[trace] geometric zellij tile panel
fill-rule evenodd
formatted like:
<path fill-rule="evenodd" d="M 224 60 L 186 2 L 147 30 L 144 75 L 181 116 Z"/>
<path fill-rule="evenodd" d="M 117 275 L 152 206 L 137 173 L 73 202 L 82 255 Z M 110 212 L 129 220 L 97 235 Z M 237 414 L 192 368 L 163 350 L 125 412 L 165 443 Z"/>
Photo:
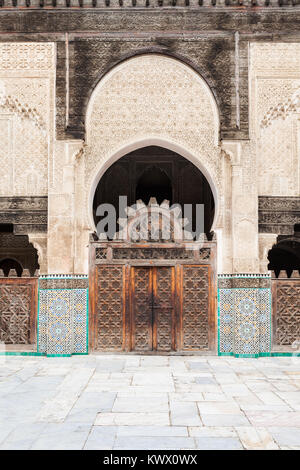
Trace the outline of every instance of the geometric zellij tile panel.
<path fill-rule="evenodd" d="M 88 289 L 84 288 L 73 288 L 63 289 L 55 288 L 53 289 L 39 289 L 39 296 L 38 338 L 38 352 L 43 352 L 49 355 L 62 355 L 76 353 L 88 353 L 88 327 L 87 323 L 88 315 Z"/>
<path fill-rule="evenodd" d="M 231 353 L 235 355 L 255 355 L 270 352 L 271 346 L 271 292 L 270 288 L 221 288 L 218 292 L 218 323 L 219 353 Z"/>

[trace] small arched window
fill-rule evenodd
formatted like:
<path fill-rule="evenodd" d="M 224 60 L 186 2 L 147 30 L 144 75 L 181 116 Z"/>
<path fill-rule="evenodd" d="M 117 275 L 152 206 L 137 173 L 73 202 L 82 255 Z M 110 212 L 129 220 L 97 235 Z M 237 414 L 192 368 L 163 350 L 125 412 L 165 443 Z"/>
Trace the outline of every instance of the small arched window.
<path fill-rule="evenodd" d="M 20 277 L 22 276 L 23 268 L 21 264 L 17 261 L 14 259 L 8 258 L 6 258 L 0 261 L 0 269 L 2 269 L 5 277 L 8 277 L 9 275 L 10 270 L 14 269 L 17 273 L 17 276 Z"/>

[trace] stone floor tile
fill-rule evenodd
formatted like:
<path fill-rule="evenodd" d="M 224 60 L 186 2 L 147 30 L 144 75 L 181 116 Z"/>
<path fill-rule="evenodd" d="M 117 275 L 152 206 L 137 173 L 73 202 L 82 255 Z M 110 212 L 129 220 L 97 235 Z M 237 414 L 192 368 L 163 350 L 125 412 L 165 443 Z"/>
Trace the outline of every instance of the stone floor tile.
<path fill-rule="evenodd" d="M 36 421 L 51 422 L 58 422 L 56 423 L 63 422 L 75 404 L 79 397 L 79 392 L 73 392 L 65 390 L 61 390 L 55 397 L 47 400 L 38 413 L 36 417 Z"/>
<path fill-rule="evenodd" d="M 170 392 L 169 395 L 171 401 L 181 401 L 185 402 L 185 401 L 189 402 L 193 402 L 202 401 L 204 400 L 203 394 L 200 392 L 196 393 L 194 392 L 189 393 L 187 391 L 186 393 L 182 392 Z"/>
<path fill-rule="evenodd" d="M 212 377 L 196 377 L 195 380 L 196 383 L 199 384 L 210 384 L 212 385 L 217 384 L 216 380 Z"/>
<path fill-rule="evenodd" d="M 199 392 L 200 393 L 222 393 L 221 387 L 219 385 L 201 384 L 192 383 L 188 384 L 184 384 L 180 383 L 175 385 L 175 391 L 178 393 L 195 393 Z"/>
<path fill-rule="evenodd" d="M 137 397 L 147 399 L 154 397 L 163 401 L 168 401 L 168 392 L 161 392 L 160 390 L 156 389 L 156 391 L 151 393 L 146 389 L 143 387 L 136 387 L 130 386 L 125 390 L 121 390 L 116 393 L 117 398 L 133 397 Z"/>
<path fill-rule="evenodd" d="M 271 448 L 276 445 L 281 449 L 296 449 L 300 447 L 300 364 L 292 358 L 268 358 L 252 359 L 210 356 L 120 356 L 95 354 L 70 358 L 22 357 L 6 357 L 4 362 L 0 362 L 0 448 L 15 449 L 129 449 L 140 448 L 189 449 L 197 444 L 199 448 L 241 448 L 242 442 L 244 448 Z"/>
<path fill-rule="evenodd" d="M 115 442 L 114 449 L 121 449 L 150 450 L 174 450 L 191 449 L 195 449 L 195 439 L 188 437 L 176 437 L 162 436 L 158 437 L 142 436 L 118 436 Z"/>
<path fill-rule="evenodd" d="M 278 391 L 277 394 L 280 398 L 289 404 L 289 403 L 298 404 L 296 403 L 300 404 L 300 389 L 296 390 L 298 391 Z"/>
<path fill-rule="evenodd" d="M 230 437 L 198 437 L 200 438 L 195 438 L 196 444 L 197 449 L 204 450 L 242 450 L 243 447 L 239 439 Z"/>
<path fill-rule="evenodd" d="M 170 402 L 171 420 L 171 424 L 177 426 L 175 425 L 182 426 L 198 426 L 202 425 L 196 403 L 190 402 L 180 402 L 172 401 Z"/>
<path fill-rule="evenodd" d="M 120 372 L 124 369 L 125 363 L 125 359 L 107 359 L 103 356 L 102 355 L 96 367 L 96 372 L 100 372 L 105 371 L 112 372 L 112 371 L 116 372 Z"/>
<path fill-rule="evenodd" d="M 271 381 L 272 386 L 274 387 L 274 391 L 289 392 L 298 391 L 300 387 L 300 381 L 298 387 L 294 382 L 288 381 L 290 382 L 286 381 L 279 380 L 281 381 Z"/>
<path fill-rule="evenodd" d="M 280 397 L 278 392 L 276 395 L 276 393 L 269 391 L 265 391 L 267 392 L 257 392 L 256 394 L 259 399 L 264 403 L 268 405 L 276 404 L 280 405 L 284 405 L 286 404 Z M 300 399 L 299 402 L 300 404 Z"/>
<path fill-rule="evenodd" d="M 252 425 L 260 427 L 260 426 L 267 427 L 273 426 L 288 427 L 296 427 L 300 426 L 300 412 L 294 412 L 260 411 L 244 411 Z"/>
<path fill-rule="evenodd" d="M 95 421 L 95 425 L 107 425 L 105 426 L 112 425 L 157 425 L 162 426 L 170 424 L 169 413 L 133 413 L 98 413 Z"/>
<path fill-rule="evenodd" d="M 71 411 L 66 417 L 64 421 L 64 422 L 69 423 L 79 423 L 93 425 L 96 419 L 99 409 L 97 408 L 92 409 L 90 408 L 85 410 L 83 409 L 79 410 L 74 407 Z"/>
<path fill-rule="evenodd" d="M 241 379 L 240 378 L 237 374 L 231 373 L 218 373 L 216 374 L 215 375 L 216 380 L 220 385 L 231 384 L 237 384 L 241 383 Z"/>
<path fill-rule="evenodd" d="M 70 372 L 71 368 L 69 367 L 41 367 L 36 374 L 37 377 L 42 376 L 65 376 Z"/>
<path fill-rule="evenodd" d="M 83 448 L 92 426 L 75 423 L 53 423 L 47 425 L 44 430 L 34 442 L 31 447 L 32 450 L 70 450 L 83 449 Z"/>
<path fill-rule="evenodd" d="M 88 392 L 84 391 L 80 396 L 76 402 L 74 408 L 83 409 L 93 409 L 98 406 L 98 411 L 107 411 L 111 409 L 118 393 L 102 392 Z"/>
<path fill-rule="evenodd" d="M 237 433 L 234 427 L 212 427 L 205 426 L 201 427 L 188 427 L 189 435 L 192 437 L 237 437 Z"/>
<path fill-rule="evenodd" d="M 252 393 L 246 385 L 241 383 L 236 383 L 238 384 L 221 384 L 221 388 L 225 395 L 226 394 L 234 397 L 237 396 L 248 396 L 252 394 Z"/>
<path fill-rule="evenodd" d="M 162 385 L 167 385 L 173 386 L 173 380 L 171 374 L 166 372 L 150 374 L 145 372 L 146 373 L 137 373 L 133 375 L 132 385 L 135 386 L 151 385 L 152 386 L 157 385 L 155 386 L 159 387 Z"/>
<path fill-rule="evenodd" d="M 299 446 L 300 448 L 300 427 L 280 427 L 275 424 L 275 426 L 272 426 L 268 428 L 269 433 L 273 436 L 274 439 L 280 447 L 285 446 Z"/>
<path fill-rule="evenodd" d="M 30 450 L 35 442 L 34 439 L 22 439 L 18 440 L 6 441 L 0 445 L 0 450 Z"/>
<path fill-rule="evenodd" d="M 218 393 L 204 392 L 203 395 L 204 401 L 213 402 L 215 401 L 220 402 L 228 402 L 229 398 L 228 396 L 227 396 L 223 393 Z M 201 400 L 195 400 L 198 401 L 203 401 Z"/>
<path fill-rule="evenodd" d="M 136 396 L 130 397 L 128 396 L 123 398 L 119 397 L 115 400 L 112 410 L 114 412 L 143 412 L 147 413 L 164 412 L 169 413 L 168 399 L 159 397 L 152 396 L 140 397 Z"/>
<path fill-rule="evenodd" d="M 251 426 L 243 426 L 236 428 L 239 438 L 242 443 L 244 448 L 250 450 L 275 450 L 279 448 L 277 444 L 274 441 L 271 434 L 264 428 L 255 428 Z"/>
<path fill-rule="evenodd" d="M 202 414 L 228 414 L 232 415 L 235 414 L 240 414 L 241 412 L 240 408 L 236 403 L 232 402 L 197 402 L 200 413 L 202 417 Z"/>
<path fill-rule="evenodd" d="M 289 412 L 293 411 L 291 407 L 285 404 L 281 405 L 275 404 L 268 405 L 266 404 L 244 403 L 246 402 L 237 401 L 241 409 L 245 412 L 252 412 L 250 411 L 256 412 L 254 411 L 260 412 L 258 411 L 267 412 Z"/>
<path fill-rule="evenodd" d="M 117 426 L 94 426 L 91 430 L 85 442 L 83 449 L 86 450 L 112 450 L 115 440 L 117 431 Z"/>
<path fill-rule="evenodd" d="M 249 420 L 243 415 L 239 414 L 229 415 L 231 414 L 201 414 L 201 418 L 204 425 L 205 426 L 210 426 L 214 427 L 216 426 L 220 427 L 227 426 L 225 427 L 244 426 L 249 426 L 250 424 Z"/>
<path fill-rule="evenodd" d="M 188 362 L 187 360 L 188 368 L 191 370 L 203 371 L 207 371 L 207 372 L 211 371 L 211 367 L 205 362 L 192 362 L 190 359 Z"/>
<path fill-rule="evenodd" d="M 164 436 L 175 437 L 177 436 L 188 437 L 188 431 L 187 427 L 183 426 L 119 426 L 117 432 L 119 436 L 150 436 L 155 437 Z"/>
<path fill-rule="evenodd" d="M 18 386 L 17 391 L 19 393 L 27 393 L 29 394 L 35 391 L 39 392 L 42 391 L 48 391 L 51 389 L 57 390 L 59 385 L 63 382 L 65 376 L 61 376 L 35 376 L 30 378 L 20 385 Z"/>
<path fill-rule="evenodd" d="M 245 384 L 251 391 L 255 393 L 260 392 L 272 391 L 276 390 L 272 383 L 266 380 L 245 380 Z"/>
<path fill-rule="evenodd" d="M 157 367 L 158 366 L 167 367 L 169 364 L 169 357 L 167 356 L 161 356 L 157 355 L 159 356 L 145 356 L 141 357 L 140 363 L 141 367 L 145 366 L 149 367 L 153 367 L 153 366 Z"/>

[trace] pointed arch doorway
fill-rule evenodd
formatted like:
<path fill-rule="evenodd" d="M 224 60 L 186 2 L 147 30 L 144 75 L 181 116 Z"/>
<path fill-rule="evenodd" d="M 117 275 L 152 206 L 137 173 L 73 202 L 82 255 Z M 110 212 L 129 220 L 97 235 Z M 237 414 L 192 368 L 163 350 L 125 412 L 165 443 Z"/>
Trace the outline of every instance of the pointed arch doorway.
<path fill-rule="evenodd" d="M 125 194 L 130 207 L 138 200 L 137 211 L 131 211 L 134 226 L 134 218 L 153 205 L 166 216 L 170 211 L 170 205 L 191 203 L 193 210 L 189 226 L 194 229 L 193 216 L 197 204 L 204 204 L 204 231 L 201 243 L 192 238 L 188 240 L 173 238 L 176 228 L 168 241 L 158 237 L 137 240 L 130 238 L 102 240 L 93 235 L 90 242 L 90 349 L 100 351 L 152 353 L 199 352 L 215 351 L 216 337 L 216 241 L 211 230 L 214 214 L 215 202 L 210 186 L 203 173 L 189 161 L 176 153 L 161 147 L 149 146 L 130 153 L 121 158 L 106 171 L 100 180 L 94 195 L 93 214 L 96 227 L 100 219 L 96 215 L 98 204 L 109 203 L 115 207 L 118 216 L 118 197 Z M 116 233 L 125 228 L 117 224 Z"/>

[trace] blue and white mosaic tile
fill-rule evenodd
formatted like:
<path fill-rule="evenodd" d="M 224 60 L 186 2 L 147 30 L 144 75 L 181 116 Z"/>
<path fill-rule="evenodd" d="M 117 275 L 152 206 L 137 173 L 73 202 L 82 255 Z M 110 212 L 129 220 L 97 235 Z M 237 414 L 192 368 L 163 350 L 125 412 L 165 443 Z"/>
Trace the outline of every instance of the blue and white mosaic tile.
<path fill-rule="evenodd" d="M 69 355 L 75 353 L 88 353 L 88 288 L 76 288 L 76 282 L 71 284 L 71 277 L 61 280 L 57 278 L 49 278 L 43 279 L 43 287 L 51 287 L 39 289 L 39 306 L 38 329 L 38 352 L 42 352 L 48 355 Z M 67 288 L 59 288 L 58 285 L 71 286 Z M 83 286 L 82 278 L 81 276 L 79 286 Z M 49 284 L 45 283 L 49 279 Z"/>
<path fill-rule="evenodd" d="M 250 355 L 258 355 L 262 353 L 270 352 L 271 346 L 271 289 L 268 287 L 228 287 L 229 283 L 223 283 L 224 288 L 219 285 L 218 296 L 219 354 Z M 247 277 L 243 276 L 241 285 L 245 286 Z M 252 275 L 249 284 L 254 286 Z M 232 284 L 237 286 L 237 282 Z M 261 276 L 257 279 L 261 280 Z"/>

